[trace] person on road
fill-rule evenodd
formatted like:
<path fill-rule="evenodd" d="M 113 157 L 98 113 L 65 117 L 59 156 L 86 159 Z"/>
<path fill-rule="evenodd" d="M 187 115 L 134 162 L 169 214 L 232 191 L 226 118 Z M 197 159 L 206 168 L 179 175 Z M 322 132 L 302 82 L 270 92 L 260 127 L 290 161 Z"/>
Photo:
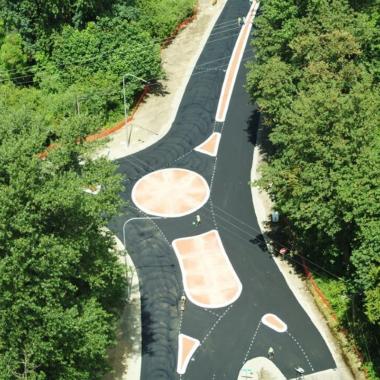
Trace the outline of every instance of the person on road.
<path fill-rule="evenodd" d="M 194 220 L 192 224 L 198 226 L 199 226 L 201 222 L 201 218 L 199 214 L 197 214 L 196 217 L 195 222 Z"/>

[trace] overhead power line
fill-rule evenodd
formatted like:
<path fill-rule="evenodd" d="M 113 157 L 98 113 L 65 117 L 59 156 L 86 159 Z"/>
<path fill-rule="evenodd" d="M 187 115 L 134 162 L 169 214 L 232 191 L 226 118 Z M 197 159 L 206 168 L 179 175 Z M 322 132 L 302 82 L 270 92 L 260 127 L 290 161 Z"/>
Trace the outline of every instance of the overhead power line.
<path fill-rule="evenodd" d="M 108 56 L 114 52 L 114 48 L 99 54 L 95 54 L 85 59 L 80 59 L 72 61 L 68 63 L 57 63 L 53 61 L 49 62 L 59 67 L 66 67 L 77 66 L 89 63 L 101 58 L 105 56 Z M 0 83 L 4 83 L 4 82 L 27 77 L 41 70 L 41 72 L 46 71 L 46 66 L 41 66 L 37 62 L 37 64 L 32 65 L 25 68 L 26 72 L 29 72 L 29 74 L 19 76 L 15 76 L 8 78 L 4 78 L 0 80 Z M 139 48 L 137 52 L 145 50 L 152 47 L 152 43 L 144 45 L 134 45 Z M 18 69 L 11 69 L 13 70 L 0 71 L 0 75 L 5 75 L 19 71 Z M 211 39 L 206 42 L 215 42 L 229 37 L 224 37 L 219 39 Z M 237 27 L 232 27 L 222 32 L 225 33 L 237 29 Z M 155 39 L 151 41 L 153 41 L 153 45 L 159 43 L 159 40 Z M 210 37 L 214 36 L 210 33 Z"/>

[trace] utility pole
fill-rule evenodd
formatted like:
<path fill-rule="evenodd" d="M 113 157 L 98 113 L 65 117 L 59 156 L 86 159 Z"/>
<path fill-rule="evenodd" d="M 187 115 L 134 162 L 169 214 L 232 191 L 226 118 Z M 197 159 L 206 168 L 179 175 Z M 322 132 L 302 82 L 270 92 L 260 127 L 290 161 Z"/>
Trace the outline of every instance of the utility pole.
<path fill-rule="evenodd" d="M 129 108 L 127 104 L 126 97 L 126 77 L 131 77 L 143 82 L 147 84 L 149 84 L 149 82 L 144 79 L 137 76 L 131 73 L 127 73 L 123 75 L 123 94 L 124 108 L 125 128 L 127 132 L 127 148 L 128 148 L 130 144 L 130 140 L 132 133 L 133 126 L 131 123 L 130 127 L 130 131 L 128 131 L 128 114 Z"/>

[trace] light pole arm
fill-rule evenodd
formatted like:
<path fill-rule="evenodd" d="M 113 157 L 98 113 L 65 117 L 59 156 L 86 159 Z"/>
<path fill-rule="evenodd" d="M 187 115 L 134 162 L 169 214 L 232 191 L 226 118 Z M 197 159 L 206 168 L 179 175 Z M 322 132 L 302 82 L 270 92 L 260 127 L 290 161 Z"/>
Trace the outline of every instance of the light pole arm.
<path fill-rule="evenodd" d="M 123 94 L 124 110 L 125 128 L 127 128 L 128 118 L 128 109 L 126 97 L 126 77 L 131 77 L 143 82 L 147 84 L 149 84 L 149 82 L 144 79 L 137 76 L 131 73 L 127 73 L 123 75 Z M 127 147 L 129 146 L 129 142 L 132 131 L 132 127 L 131 125 L 131 130 L 127 138 Z"/>
<path fill-rule="evenodd" d="M 127 73 L 123 75 L 123 80 L 125 80 L 125 77 L 132 77 L 141 81 L 148 84 L 149 82 L 146 80 L 131 73 Z"/>

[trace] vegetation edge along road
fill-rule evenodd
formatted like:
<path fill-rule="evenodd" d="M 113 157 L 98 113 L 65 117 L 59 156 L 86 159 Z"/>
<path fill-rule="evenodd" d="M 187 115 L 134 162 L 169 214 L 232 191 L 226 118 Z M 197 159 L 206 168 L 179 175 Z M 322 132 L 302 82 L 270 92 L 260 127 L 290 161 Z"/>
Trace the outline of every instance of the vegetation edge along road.
<path fill-rule="evenodd" d="M 377 1 L 358 2 L 353 0 L 313 1 L 267 1 L 262 3 L 260 13 L 255 22 L 253 44 L 255 59 L 249 64 L 248 88 L 254 101 L 258 103 L 269 138 L 263 148 L 267 162 L 262 167 L 262 179 L 255 184 L 267 190 L 281 216 L 279 233 L 275 238 L 279 243 L 292 249 L 296 260 L 305 259 L 324 290 L 330 289 L 328 297 L 337 314 L 341 326 L 347 329 L 362 353 L 369 379 L 379 378 L 380 272 L 380 221 L 378 217 L 378 206 L 380 198 L 380 184 L 377 174 L 380 170 L 379 143 L 380 108 L 379 73 L 379 35 L 380 15 Z"/>
<path fill-rule="evenodd" d="M 113 237 L 103 231 L 111 217 L 119 212 L 122 178 L 118 175 L 114 164 L 104 159 L 91 159 L 98 143 L 86 141 L 86 137 L 107 124 L 118 120 L 123 113 L 121 86 L 123 74 L 128 73 L 150 79 L 163 76 L 160 60 L 160 45 L 172 32 L 180 22 L 193 13 L 195 0 L 166 1 L 136 0 L 133 5 L 119 1 L 88 0 L 84 1 L 70 0 L 57 6 L 48 1 L 41 5 L 27 0 L 13 1 L 0 1 L 0 178 L 0 379 L 6 380 L 26 376 L 31 379 L 100 379 L 108 370 L 107 349 L 115 343 L 115 328 L 123 302 L 125 287 L 124 271 L 113 248 Z M 135 92 L 140 90 L 140 83 L 129 81 L 126 87 L 127 102 L 132 104 Z M 52 144 L 56 146 L 43 161 L 37 155 Z M 99 187 L 97 192 L 87 191 Z"/>

